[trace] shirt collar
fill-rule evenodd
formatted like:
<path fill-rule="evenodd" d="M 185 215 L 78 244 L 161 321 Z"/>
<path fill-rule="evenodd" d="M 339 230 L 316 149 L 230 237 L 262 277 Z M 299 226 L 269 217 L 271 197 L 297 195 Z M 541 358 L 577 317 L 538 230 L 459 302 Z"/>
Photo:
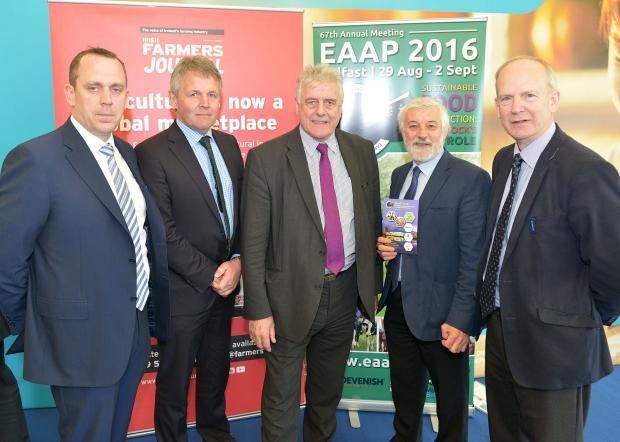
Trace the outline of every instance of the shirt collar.
<path fill-rule="evenodd" d="M 334 132 L 326 140 L 320 141 L 316 140 L 303 129 L 300 124 L 299 128 L 302 141 L 306 154 L 307 155 L 319 154 L 316 148 L 319 143 L 324 143 L 328 145 L 328 149 L 334 154 L 338 153 L 338 143 Z"/>
<path fill-rule="evenodd" d="M 416 166 L 420 169 L 421 173 L 425 175 L 427 178 L 431 176 L 438 163 L 444 154 L 445 150 L 441 149 L 443 150 L 431 159 L 422 163 L 418 164 L 415 162 L 412 163 L 411 170 Z"/>
<path fill-rule="evenodd" d="M 84 140 L 89 148 L 93 153 L 98 153 L 102 146 L 108 143 L 115 147 L 114 140 L 112 133 L 105 142 L 95 135 L 91 133 L 72 116 L 70 118 L 71 122 Z"/>
<path fill-rule="evenodd" d="M 534 168 L 543 151 L 555 133 L 556 127 L 555 123 L 553 121 L 548 129 L 539 137 L 533 141 L 523 150 L 519 150 L 516 142 L 514 146 L 513 155 L 520 154 L 523 160 L 530 168 Z"/>
<path fill-rule="evenodd" d="M 184 123 L 179 119 L 177 117 L 176 122 L 179 127 L 189 143 L 191 147 L 192 146 L 196 145 L 205 135 L 210 137 L 213 141 L 212 127 L 204 134 L 201 133 L 193 129 Z"/>

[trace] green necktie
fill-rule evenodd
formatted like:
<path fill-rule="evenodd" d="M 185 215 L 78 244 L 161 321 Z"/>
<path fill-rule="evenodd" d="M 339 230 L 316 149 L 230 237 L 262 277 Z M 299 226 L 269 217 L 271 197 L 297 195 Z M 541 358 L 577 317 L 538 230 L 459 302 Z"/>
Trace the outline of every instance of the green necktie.
<path fill-rule="evenodd" d="M 220 176 L 217 168 L 215 159 L 209 136 L 205 136 L 200 139 L 200 143 L 207 151 L 211 166 L 215 182 L 218 209 L 223 215 L 224 220 L 226 237 L 229 242 L 231 235 L 230 232 L 230 223 L 226 207 L 223 188 Z"/>

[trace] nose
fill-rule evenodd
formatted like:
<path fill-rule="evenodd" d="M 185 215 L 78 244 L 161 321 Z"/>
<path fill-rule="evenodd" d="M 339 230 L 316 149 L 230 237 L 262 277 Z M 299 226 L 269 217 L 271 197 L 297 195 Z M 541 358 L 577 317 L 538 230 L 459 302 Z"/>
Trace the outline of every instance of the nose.
<path fill-rule="evenodd" d="M 326 113 L 325 112 L 326 109 L 324 104 L 323 101 L 319 100 L 317 105 L 316 112 L 318 115 L 322 115 Z"/>
<path fill-rule="evenodd" d="M 421 125 L 418 130 L 418 138 L 422 139 L 426 139 L 427 137 L 427 130 L 425 126 L 423 125 Z"/>
<path fill-rule="evenodd" d="M 517 96 L 515 96 L 512 101 L 511 106 L 511 112 L 516 114 L 520 112 L 522 108 L 522 105 L 521 98 Z"/>
<path fill-rule="evenodd" d="M 102 104 L 108 104 L 108 105 L 112 103 L 112 94 L 110 88 L 103 87 L 101 92 L 100 99 Z"/>
<path fill-rule="evenodd" d="M 208 95 L 204 94 L 205 95 L 200 95 L 200 99 L 199 104 L 201 107 L 208 108 L 210 105 L 210 103 Z"/>

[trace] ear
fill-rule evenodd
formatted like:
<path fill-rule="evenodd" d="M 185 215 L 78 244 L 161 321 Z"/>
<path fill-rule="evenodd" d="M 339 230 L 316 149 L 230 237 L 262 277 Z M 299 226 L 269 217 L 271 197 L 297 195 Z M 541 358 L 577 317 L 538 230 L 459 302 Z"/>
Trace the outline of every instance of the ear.
<path fill-rule="evenodd" d="M 558 109 L 559 108 L 560 94 L 559 90 L 556 90 L 551 92 L 549 99 L 549 108 L 551 112 L 551 113 L 555 113 Z"/>
<path fill-rule="evenodd" d="M 64 87 L 64 92 L 65 98 L 68 104 L 72 107 L 74 107 L 76 102 L 75 97 L 75 89 L 71 84 L 67 83 Z"/>
<path fill-rule="evenodd" d="M 170 103 L 172 108 L 176 110 L 178 106 L 178 103 L 177 98 L 173 93 L 172 91 L 169 91 L 169 97 Z"/>
<path fill-rule="evenodd" d="M 500 116 L 501 118 L 500 111 L 500 107 L 498 98 L 497 96 L 494 100 L 495 105 L 496 113 L 499 119 Z"/>

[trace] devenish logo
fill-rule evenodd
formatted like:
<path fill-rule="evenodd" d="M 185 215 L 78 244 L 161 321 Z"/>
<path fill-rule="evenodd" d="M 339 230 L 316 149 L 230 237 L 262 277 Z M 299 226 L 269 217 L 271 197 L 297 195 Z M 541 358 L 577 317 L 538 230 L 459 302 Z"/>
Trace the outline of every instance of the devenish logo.
<path fill-rule="evenodd" d="M 344 384 L 363 385 L 370 385 L 375 386 L 380 385 L 384 385 L 384 379 L 379 378 L 365 377 L 344 377 Z"/>

